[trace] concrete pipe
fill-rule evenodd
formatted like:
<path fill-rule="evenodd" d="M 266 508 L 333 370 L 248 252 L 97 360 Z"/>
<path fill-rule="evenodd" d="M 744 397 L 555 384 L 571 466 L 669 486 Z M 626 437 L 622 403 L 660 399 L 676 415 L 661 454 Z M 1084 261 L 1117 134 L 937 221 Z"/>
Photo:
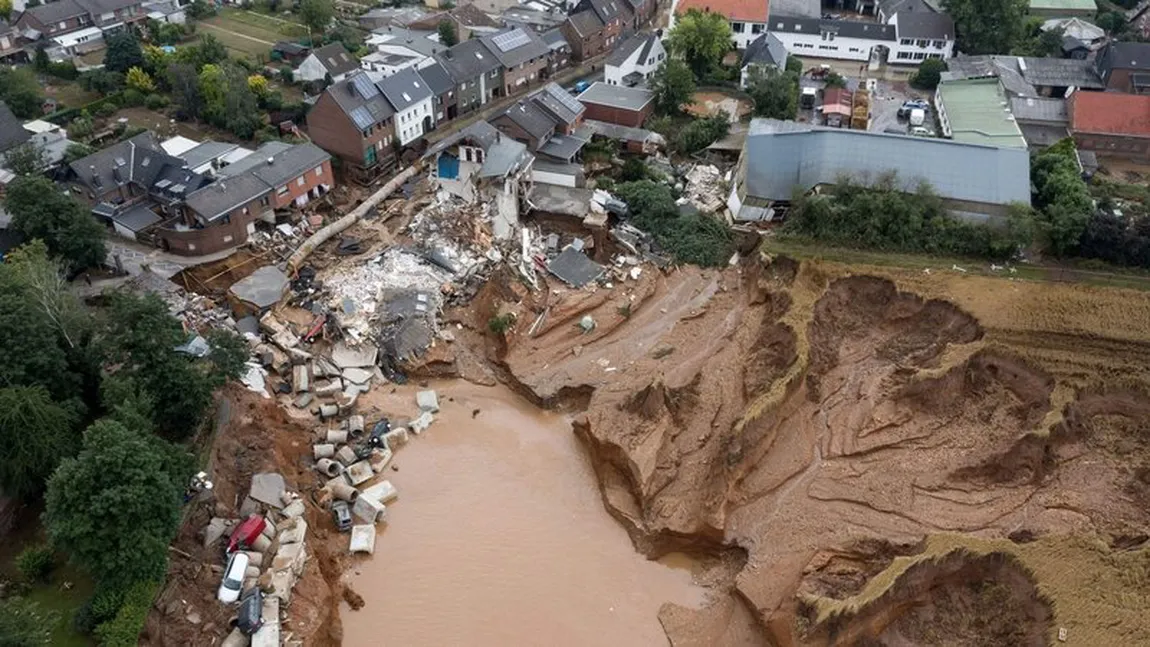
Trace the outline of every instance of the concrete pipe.
<path fill-rule="evenodd" d="M 325 444 L 319 444 L 313 445 L 313 455 L 316 460 L 333 457 L 335 453 L 335 444 L 323 443 Z"/>
<path fill-rule="evenodd" d="M 356 488 L 348 484 L 340 483 L 335 483 L 330 486 L 333 494 L 336 498 L 350 503 L 354 503 L 358 497 L 360 493 Z"/>
<path fill-rule="evenodd" d="M 348 431 L 351 437 L 356 438 L 362 435 L 365 430 L 365 419 L 363 415 L 353 415 L 348 418 L 347 423 Z"/>
<path fill-rule="evenodd" d="M 330 477 L 334 477 L 339 475 L 342 473 L 343 467 L 341 464 L 328 458 L 324 458 L 317 461 L 316 469 L 322 473 Z"/>
<path fill-rule="evenodd" d="M 261 534 L 252 542 L 252 548 L 257 551 L 262 552 L 266 552 L 271 548 L 272 542 L 270 538 L 265 535 Z"/>
<path fill-rule="evenodd" d="M 327 431 L 326 438 L 326 443 L 341 444 L 347 443 L 348 438 L 348 431 L 332 429 Z"/>
<path fill-rule="evenodd" d="M 333 404 L 325 404 L 320 406 L 319 414 L 322 419 L 328 419 L 337 416 L 339 412 L 339 407 Z"/>

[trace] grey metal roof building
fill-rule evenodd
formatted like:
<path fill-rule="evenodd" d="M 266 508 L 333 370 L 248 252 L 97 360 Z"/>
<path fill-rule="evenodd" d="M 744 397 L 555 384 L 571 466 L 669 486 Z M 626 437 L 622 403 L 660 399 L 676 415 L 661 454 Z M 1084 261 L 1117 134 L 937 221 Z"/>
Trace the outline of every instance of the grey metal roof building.
<path fill-rule="evenodd" d="M 788 54 L 785 45 L 772 33 L 766 32 L 750 43 L 745 51 L 741 63 L 742 67 L 752 64 L 763 65 L 771 65 L 781 69 L 785 67 Z"/>
<path fill-rule="evenodd" d="M 653 100 L 653 93 L 645 89 L 611 85 L 601 82 L 595 82 L 586 90 L 576 97 L 580 102 L 602 105 L 634 111 L 639 111 Z"/>
<path fill-rule="evenodd" d="M 542 33 L 541 37 L 548 45 L 550 50 L 553 51 L 565 48 L 569 48 L 570 46 L 560 28 L 554 28 Z"/>
<path fill-rule="evenodd" d="M 789 201 L 796 189 L 806 191 L 820 185 L 834 184 L 845 176 L 864 184 L 892 171 L 907 191 L 913 191 L 925 180 L 942 199 L 967 204 L 1004 206 L 1014 202 L 1030 204 L 1029 152 L 1021 148 L 1004 148 L 956 142 L 943 139 L 912 137 L 854 130 L 820 127 L 807 124 L 755 118 L 752 122 L 736 180 L 747 199 L 766 201 Z"/>
<path fill-rule="evenodd" d="M 164 153 L 153 133 L 148 131 L 71 163 L 70 168 L 81 183 L 91 188 L 107 190 L 119 185 L 134 184 L 146 190 L 150 189 L 166 166 L 181 170 L 184 166 L 184 161 Z"/>
<path fill-rule="evenodd" d="M 250 173 L 273 189 L 277 188 L 301 175 L 308 170 L 318 166 L 331 158 L 329 154 L 310 142 L 294 145 L 278 142 L 267 142 L 247 157 L 218 171 L 219 176 L 233 178 L 244 173 Z"/>
<path fill-rule="evenodd" d="M 1093 63 L 1085 60 L 1023 57 L 1000 55 L 956 56 L 947 61 L 948 71 L 943 73 L 943 81 L 992 76 L 997 77 L 1009 95 L 1025 97 L 1040 97 L 1043 93 L 1038 90 L 1043 87 L 1075 87 L 1089 89 L 1103 89 L 1105 86 Z"/>
<path fill-rule="evenodd" d="M 897 32 L 899 38 L 953 40 L 955 36 L 955 27 L 954 22 L 947 14 L 941 13 L 908 11 L 897 13 Z"/>
<path fill-rule="evenodd" d="M 238 148 L 238 144 L 210 141 L 205 141 L 178 156 L 186 163 L 189 168 L 196 168 L 212 160 L 220 157 Z"/>
<path fill-rule="evenodd" d="M 646 60 L 650 51 L 654 44 L 658 39 L 657 35 L 653 33 L 640 33 L 631 37 L 620 46 L 614 50 L 605 62 L 606 65 L 619 66 L 625 64 L 636 50 L 642 50 L 639 57 L 640 62 Z"/>
<path fill-rule="evenodd" d="M 223 178 L 188 195 L 185 201 L 186 206 L 210 222 L 268 193 L 273 189 L 252 174 L 242 174 L 234 177 Z"/>
<path fill-rule="evenodd" d="M 433 96 L 432 91 L 417 71 L 411 68 L 406 68 L 377 81 L 376 85 L 380 91 L 391 104 L 396 112 L 400 112 L 412 106 Z"/>
<path fill-rule="evenodd" d="M 480 39 L 471 39 L 460 43 L 436 55 L 436 60 L 442 64 L 456 83 L 473 82 L 482 75 L 500 68 L 501 64 L 497 58 Z"/>
<path fill-rule="evenodd" d="M 823 20 L 819 18 L 814 18 L 783 16 L 769 16 L 768 29 L 776 32 L 806 34 L 818 34 L 822 31 L 834 31 L 839 38 L 855 38 L 886 41 L 896 41 L 896 26 L 871 22 L 840 20 Z"/>
<path fill-rule="evenodd" d="M 487 47 L 505 67 L 512 68 L 532 60 L 547 56 L 550 51 L 549 46 L 531 28 L 518 26 L 493 35 L 485 36 L 481 39 Z"/>
<path fill-rule="evenodd" d="M 533 137 L 540 139 L 544 139 L 554 130 L 556 125 L 545 110 L 529 99 L 523 99 L 508 107 L 500 116 L 505 116 Z"/>

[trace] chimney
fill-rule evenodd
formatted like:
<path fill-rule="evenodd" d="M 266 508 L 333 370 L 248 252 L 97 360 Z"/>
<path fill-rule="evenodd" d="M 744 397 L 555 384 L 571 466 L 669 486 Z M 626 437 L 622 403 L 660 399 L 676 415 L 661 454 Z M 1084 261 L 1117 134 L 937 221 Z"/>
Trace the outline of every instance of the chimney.
<path fill-rule="evenodd" d="M 267 159 L 266 157 L 266 162 L 269 166 L 273 164 L 274 158 L 272 157 L 268 157 Z"/>
<path fill-rule="evenodd" d="M 102 187 L 102 181 L 98 174 L 96 173 L 96 169 L 95 165 L 90 165 L 90 171 L 92 176 L 93 184 L 98 187 Z"/>

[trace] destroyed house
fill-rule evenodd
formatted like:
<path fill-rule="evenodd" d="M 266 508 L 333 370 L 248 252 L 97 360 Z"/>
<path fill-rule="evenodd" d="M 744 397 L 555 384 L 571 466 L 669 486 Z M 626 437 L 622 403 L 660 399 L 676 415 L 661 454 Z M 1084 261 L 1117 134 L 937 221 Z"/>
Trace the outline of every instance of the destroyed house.
<path fill-rule="evenodd" d="M 242 160 L 217 171 L 219 179 L 190 170 L 185 160 L 166 154 L 152 133 L 146 132 L 72 163 L 69 168 L 71 190 L 92 204 L 92 213 L 123 237 L 157 245 L 182 255 L 207 255 L 243 244 L 254 231 L 257 217 L 273 222 L 275 209 L 304 204 L 305 199 L 323 194 L 333 185 L 329 155 L 311 144 L 291 145 L 273 141 Z"/>
<path fill-rule="evenodd" d="M 521 199 L 529 193 L 531 173 L 534 157 L 524 144 L 504 135 L 487 122 L 479 121 L 435 144 L 425 156 L 430 160 L 430 177 L 433 185 L 470 203 L 487 202 L 492 210 L 494 234 L 500 238 L 507 238 L 513 233 L 518 220 Z"/>
<path fill-rule="evenodd" d="M 575 160 L 582 149 L 591 138 L 591 131 L 581 125 L 585 110 L 583 105 L 555 83 L 550 83 L 539 91 L 513 104 L 492 119 L 491 124 L 504 134 L 527 145 L 530 150 L 555 162 L 569 163 Z"/>

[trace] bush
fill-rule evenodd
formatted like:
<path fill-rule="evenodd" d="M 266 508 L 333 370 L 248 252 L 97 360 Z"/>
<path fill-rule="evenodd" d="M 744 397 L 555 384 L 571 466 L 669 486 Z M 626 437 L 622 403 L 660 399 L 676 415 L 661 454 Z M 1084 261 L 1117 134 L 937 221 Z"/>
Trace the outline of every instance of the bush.
<path fill-rule="evenodd" d="M 159 94 L 151 94 L 144 98 L 144 106 L 151 110 L 158 111 L 167 107 L 168 103 L 167 98 Z"/>
<path fill-rule="evenodd" d="M 129 88 L 122 93 L 121 96 L 122 105 L 126 107 L 134 107 L 144 105 L 145 99 L 145 95 L 138 90 L 133 88 Z"/>
<path fill-rule="evenodd" d="M 109 117 L 115 114 L 119 108 L 111 101 L 106 101 L 95 107 L 94 112 L 98 117 Z"/>
<path fill-rule="evenodd" d="M 98 625 L 96 634 L 102 647 L 136 647 L 139 643 L 139 636 L 159 586 L 157 582 L 145 581 L 134 584 L 123 597 L 123 601 L 113 618 Z"/>
<path fill-rule="evenodd" d="M 74 64 L 68 60 L 64 62 L 50 62 L 45 71 L 50 75 L 67 80 L 74 80 L 78 78 L 79 72 Z"/>
<path fill-rule="evenodd" d="M 726 136 L 729 131 L 730 125 L 726 115 L 721 113 L 717 116 L 696 120 L 680 131 L 674 142 L 675 149 L 682 154 L 690 154 L 702 150 L 714 142 Z"/>
<path fill-rule="evenodd" d="M 664 185 L 646 180 L 617 185 L 616 192 L 628 205 L 635 225 L 651 233 L 661 247 L 673 255 L 676 261 L 703 266 L 718 266 L 724 264 L 730 257 L 733 251 L 733 239 L 726 225 L 713 218 L 697 213 L 681 215 L 671 190 Z"/>
<path fill-rule="evenodd" d="M 490 331 L 498 335 L 505 335 L 514 325 L 516 318 L 513 313 L 503 313 L 505 314 L 493 316 L 488 322 L 488 327 Z"/>
<path fill-rule="evenodd" d="M 46 582 L 53 568 L 55 559 L 53 550 L 49 546 L 41 545 L 27 547 L 17 556 L 15 562 L 18 570 L 23 578 L 29 583 Z"/>
<path fill-rule="evenodd" d="M 628 182 L 649 179 L 649 172 L 647 166 L 642 160 L 636 157 L 629 157 L 624 163 L 618 177 L 619 181 L 624 182 Z"/>
<path fill-rule="evenodd" d="M 942 59 L 930 58 L 922 62 L 918 70 L 911 78 L 911 85 L 917 88 L 927 90 L 934 90 L 938 85 L 941 79 L 941 73 L 947 70 L 946 64 Z"/>

